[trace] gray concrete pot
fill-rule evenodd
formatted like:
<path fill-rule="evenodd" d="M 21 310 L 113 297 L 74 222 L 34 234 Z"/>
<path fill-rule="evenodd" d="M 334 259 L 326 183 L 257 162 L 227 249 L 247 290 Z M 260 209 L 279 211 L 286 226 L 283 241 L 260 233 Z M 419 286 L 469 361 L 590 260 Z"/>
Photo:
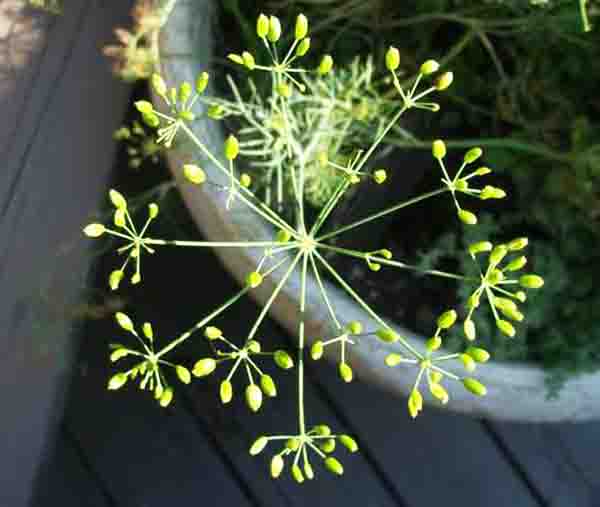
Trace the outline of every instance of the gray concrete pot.
<path fill-rule="evenodd" d="M 540 367 L 529 364 L 493 362 L 480 368 L 477 377 L 488 386 L 488 397 L 476 398 L 465 391 L 459 383 L 449 381 L 450 400 L 448 409 L 469 414 L 497 419 L 520 421 L 580 421 L 600 417 L 600 373 L 584 375 L 568 381 L 557 400 L 546 400 L 545 373 Z M 210 180 L 226 184 L 221 173 L 190 146 L 186 145 L 172 151 L 169 157 L 170 167 L 192 217 L 207 238 L 221 241 L 270 239 L 273 235 L 271 228 L 246 208 L 238 206 L 229 211 L 225 209 L 225 196 L 209 186 L 199 189 L 183 182 L 180 165 L 191 158 L 204 166 Z M 215 3 L 208 0 L 180 0 L 161 35 L 162 74 L 170 85 L 187 80 L 193 83 L 199 71 L 210 70 L 212 64 L 214 12 Z M 365 339 L 350 348 L 349 362 L 360 379 L 376 384 L 393 393 L 403 396 L 410 390 L 414 381 L 414 372 L 402 367 L 389 368 L 384 365 L 384 358 L 390 352 L 399 350 L 397 346 L 384 344 L 375 339 Z M 299 275 L 292 277 L 272 308 L 271 314 L 292 333 L 297 333 L 298 318 Z M 307 326 L 309 342 L 317 337 L 331 336 L 332 331 L 326 308 L 322 303 L 316 282 L 311 278 L 308 285 Z M 255 267 L 260 252 L 251 250 L 217 249 L 217 253 L 228 270 L 240 281 Z M 367 329 L 376 329 L 376 324 L 340 289 L 329 284 L 328 292 L 342 321 L 359 320 L 365 323 Z M 205 117 L 194 123 L 194 132 L 216 153 L 221 153 L 224 137 L 221 124 Z M 276 274 L 251 294 L 262 304 L 277 284 L 278 278 Z M 423 346 L 423 340 L 398 324 L 395 328 L 420 350 Z"/>

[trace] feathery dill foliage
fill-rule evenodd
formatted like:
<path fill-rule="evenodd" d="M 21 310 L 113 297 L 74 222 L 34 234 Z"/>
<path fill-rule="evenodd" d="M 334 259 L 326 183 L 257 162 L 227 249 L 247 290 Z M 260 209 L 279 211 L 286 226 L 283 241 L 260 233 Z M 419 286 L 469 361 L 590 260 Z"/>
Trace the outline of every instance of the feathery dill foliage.
<path fill-rule="evenodd" d="M 470 312 L 462 326 L 467 340 L 474 341 L 477 333 L 471 316 L 486 299 L 501 332 L 512 337 L 516 333 L 513 323 L 525 318 L 516 304 L 526 299 L 524 290 L 542 287 L 544 281 L 535 274 L 516 274 L 525 266 L 520 252 L 528 243 L 524 237 L 497 246 L 481 239 L 468 248 L 473 261 L 485 255 L 484 267 L 474 276 L 418 268 L 393 259 L 393 253 L 385 248 L 367 252 L 337 247 L 330 240 L 425 199 L 448 196 L 459 220 L 470 226 L 477 225 L 477 216 L 468 209 L 468 199 L 501 199 L 505 194 L 501 189 L 486 185 L 480 188 L 473 184 L 491 171 L 475 164 L 482 154 L 480 147 L 468 150 L 456 172 L 445 165 L 446 145 L 439 139 L 432 144 L 432 154 L 440 168 L 441 186 L 341 227 L 325 232 L 328 219 L 341 198 L 366 178 L 385 185 L 385 170 L 369 170 L 369 163 L 383 139 L 405 113 L 415 110 L 436 113 L 440 106 L 430 97 L 449 88 L 454 74 L 442 71 L 435 60 L 425 60 L 409 87 L 399 82 L 400 52 L 391 46 L 385 56 L 385 66 L 390 76 L 395 104 L 383 118 L 374 117 L 373 138 L 342 160 L 326 157 L 318 163 L 339 175 L 334 189 L 329 193 L 315 220 L 309 223 L 304 209 L 312 179 L 320 177 L 311 173 L 315 153 L 328 148 L 332 140 L 317 133 L 312 137 L 297 136 L 296 107 L 313 82 L 333 72 L 333 57 L 325 54 L 315 70 L 299 65 L 310 46 L 307 17 L 298 15 L 290 47 L 281 47 L 282 25 L 277 17 L 260 15 L 256 25 L 257 35 L 271 57 L 271 62 L 257 62 L 250 52 L 228 55 L 231 60 L 254 73 L 267 72 L 272 81 L 271 94 L 249 101 L 278 116 L 278 126 L 264 133 L 264 122 L 256 121 L 254 133 L 262 142 L 270 136 L 281 145 L 277 167 L 283 179 L 291 181 L 292 194 L 283 196 L 285 206 L 294 210 L 291 221 L 275 211 L 267 197 L 254 194 L 250 175 L 236 172 L 238 157 L 249 147 L 232 134 L 227 137 L 221 153 L 213 153 L 188 125 L 196 116 L 195 109 L 207 87 L 209 75 L 202 71 L 194 85 L 186 82 L 170 89 L 160 75 L 151 76 L 154 90 L 166 107 L 157 110 L 149 101 L 135 103 L 145 123 L 157 130 L 157 143 L 169 149 L 178 136 L 184 136 L 226 177 L 224 186 L 210 181 L 200 164 L 187 163 L 181 169 L 190 185 L 214 185 L 222 191 L 228 207 L 245 206 L 274 226 L 273 238 L 263 241 L 184 241 L 150 237 L 151 223 L 160 211 L 155 203 L 149 204 L 147 221 L 140 227 L 133 222 L 125 197 L 114 189 L 108 195 L 115 208 L 113 226 L 96 223 L 86 226 L 83 233 L 92 238 L 108 235 L 124 241 L 118 252 L 126 259 L 109 277 L 110 288 L 117 290 L 131 267 L 130 283 L 141 283 L 141 258 L 165 247 L 217 248 L 257 248 L 263 255 L 241 289 L 169 343 L 164 343 L 147 322 L 139 330 L 131 319 L 123 313 L 116 313 L 117 324 L 132 337 L 129 344 L 114 345 L 109 359 L 119 365 L 118 372 L 109 379 L 108 388 L 115 391 L 138 379 L 140 389 L 150 391 L 161 406 L 168 406 L 174 399 L 175 384 L 216 374 L 221 378 L 219 397 L 227 405 L 235 394 L 234 376 L 246 378 L 245 401 L 252 412 L 258 411 L 269 397 L 278 396 L 276 380 L 262 369 L 271 361 L 282 370 L 295 370 L 297 377 L 298 426 L 294 428 L 282 428 L 282 434 L 260 435 L 249 449 L 252 456 L 271 448 L 270 474 L 277 479 L 287 463 L 294 479 L 300 483 L 315 476 L 313 464 L 318 459 L 332 474 L 341 475 L 344 467 L 333 454 L 337 443 L 354 453 L 359 447 L 349 435 L 334 433 L 325 423 L 312 421 L 304 406 L 304 364 L 308 356 L 318 361 L 328 348 L 338 359 L 339 376 L 346 382 L 353 381 L 353 369 L 346 350 L 362 339 L 396 343 L 400 352 L 388 354 L 382 367 L 401 367 L 416 378 L 408 402 L 408 411 L 413 418 L 423 409 L 423 392 L 428 390 L 433 398 L 444 404 L 449 401 L 446 382 L 459 382 L 476 397 L 486 395 L 486 387 L 470 375 L 490 357 L 484 349 L 470 345 L 461 353 L 444 354 L 439 350 L 446 333 L 457 324 L 458 314 L 453 308 L 443 312 L 432 326 L 434 333 L 419 351 L 397 332 L 347 283 L 322 254 L 327 251 L 357 259 L 375 272 L 385 268 L 417 270 L 424 274 L 455 279 L 471 287 Z M 296 357 L 284 350 L 263 350 L 257 337 L 262 323 L 275 299 L 295 271 L 300 272 L 299 318 Z M 228 311 L 242 297 L 276 272 L 280 273 L 271 294 L 245 336 L 233 337 L 214 325 L 214 320 Z M 308 277 L 314 277 L 323 305 L 327 307 L 334 332 L 332 336 L 314 341 L 310 351 L 306 350 L 305 321 Z M 378 325 L 370 330 L 360 322 L 342 322 L 322 280 L 326 272 Z M 197 333 L 203 333 L 213 353 L 188 366 L 169 362 L 169 354 Z M 216 104 L 232 110 L 247 104 L 238 98 L 237 102 Z M 466 372 L 460 376 L 447 368 L 454 362 Z M 328 117 L 326 121 L 342 122 L 342 110 L 334 121 Z M 212 105 L 208 116 L 216 116 Z"/>

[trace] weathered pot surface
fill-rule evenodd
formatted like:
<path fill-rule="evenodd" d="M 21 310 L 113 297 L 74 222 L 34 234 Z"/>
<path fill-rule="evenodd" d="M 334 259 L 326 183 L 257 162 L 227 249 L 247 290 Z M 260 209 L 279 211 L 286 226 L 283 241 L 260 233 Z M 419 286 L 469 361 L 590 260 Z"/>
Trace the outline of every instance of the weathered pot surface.
<path fill-rule="evenodd" d="M 567 382 L 557 399 L 547 400 L 544 382 L 545 372 L 538 366 L 521 363 L 492 362 L 480 367 L 476 377 L 488 386 L 488 395 L 480 399 L 465 391 L 460 383 L 448 382 L 450 401 L 447 406 L 451 410 L 498 419 L 521 421 L 578 421 L 600 418 L 600 373 L 582 375 Z M 195 222 L 209 240 L 222 241 L 272 239 L 273 230 L 248 208 L 238 204 L 229 210 L 225 209 L 226 195 L 212 186 L 194 187 L 183 180 L 181 166 L 191 155 L 202 165 L 211 181 L 226 184 L 225 177 L 188 143 L 170 151 L 169 162 L 173 175 Z M 214 47 L 213 33 L 214 3 L 209 0 L 180 0 L 163 31 L 161 39 L 162 73 L 169 84 L 176 84 L 186 80 L 193 83 L 198 73 L 210 69 Z M 395 394 L 404 395 L 412 388 L 415 372 L 401 367 L 389 368 L 383 364 L 388 352 L 401 351 L 399 346 L 384 344 L 375 339 L 365 339 L 350 348 L 348 361 L 359 378 L 374 383 Z M 307 294 L 307 335 L 309 343 L 318 337 L 331 336 L 330 320 L 314 279 L 309 278 Z M 292 333 L 297 333 L 298 322 L 299 274 L 294 273 L 272 307 L 271 314 Z M 241 282 L 255 267 L 261 252 L 257 249 L 215 249 L 228 270 Z M 360 320 L 368 330 L 379 326 L 343 292 L 328 282 L 327 290 L 342 321 Z M 203 116 L 193 124 L 194 133 L 217 154 L 222 152 L 224 133 L 220 124 Z M 283 274 L 277 271 L 251 294 L 260 302 L 264 303 Z M 423 339 L 399 325 L 393 326 L 417 348 L 423 349 Z"/>

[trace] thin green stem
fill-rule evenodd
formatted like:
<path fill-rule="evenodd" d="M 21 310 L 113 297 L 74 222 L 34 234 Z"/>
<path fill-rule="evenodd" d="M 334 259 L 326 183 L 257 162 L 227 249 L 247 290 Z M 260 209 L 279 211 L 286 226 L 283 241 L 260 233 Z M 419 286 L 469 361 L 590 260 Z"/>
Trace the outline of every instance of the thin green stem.
<path fill-rule="evenodd" d="M 187 247 L 222 247 L 245 248 L 266 248 L 270 247 L 281 246 L 281 243 L 276 241 L 233 241 L 229 242 L 195 241 L 166 240 L 145 238 L 142 242 L 152 245 L 172 246 Z"/>
<path fill-rule="evenodd" d="M 338 329 L 341 329 L 342 327 L 337 318 L 334 311 L 324 286 L 315 261 L 312 251 L 309 256 L 313 272 L 317 281 L 321 294 L 330 314 L 331 317 L 335 324 Z"/>
<path fill-rule="evenodd" d="M 300 304 L 299 308 L 300 312 L 299 332 L 298 341 L 298 403 L 299 425 L 299 434 L 304 436 L 306 432 L 304 406 L 304 363 L 303 358 L 304 354 L 305 328 L 306 287 L 307 273 L 308 252 L 303 252 L 301 277 Z"/>

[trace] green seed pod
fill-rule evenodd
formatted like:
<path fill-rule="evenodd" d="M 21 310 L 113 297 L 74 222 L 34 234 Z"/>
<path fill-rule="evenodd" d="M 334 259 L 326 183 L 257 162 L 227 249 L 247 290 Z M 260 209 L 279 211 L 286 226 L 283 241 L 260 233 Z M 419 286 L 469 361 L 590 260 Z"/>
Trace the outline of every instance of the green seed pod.
<path fill-rule="evenodd" d="M 362 333 L 363 329 L 362 323 L 358 321 L 352 321 L 347 324 L 346 328 L 350 334 L 358 334 Z"/>
<path fill-rule="evenodd" d="M 113 271 L 112 271 L 109 277 L 109 284 L 110 288 L 114 291 L 118 289 L 121 282 L 124 276 L 124 272 L 121 270 L 115 270 Z"/>
<path fill-rule="evenodd" d="M 258 17 L 256 27 L 257 36 L 264 39 L 267 35 L 269 31 L 269 18 L 265 15 L 262 12 Z"/>
<path fill-rule="evenodd" d="M 424 75 L 429 75 L 434 73 L 438 71 L 440 66 L 438 62 L 436 60 L 430 59 L 428 60 L 427 60 L 421 65 L 420 69 L 420 73 Z"/>
<path fill-rule="evenodd" d="M 504 334 L 510 337 L 514 337 L 516 333 L 514 326 L 509 322 L 505 320 L 499 319 L 495 322 L 499 330 Z"/>
<path fill-rule="evenodd" d="M 209 81 L 209 74 L 206 72 L 201 72 L 198 77 L 196 81 L 196 91 L 198 94 L 202 94 L 206 89 Z"/>
<path fill-rule="evenodd" d="M 515 293 L 515 297 L 521 302 L 525 302 L 527 298 L 526 293 L 523 291 L 518 291 Z"/>
<path fill-rule="evenodd" d="M 319 446 L 321 450 L 322 450 L 327 453 L 331 453 L 335 450 L 336 444 L 335 440 L 332 437 L 331 439 L 327 439 L 322 441 Z"/>
<path fill-rule="evenodd" d="M 445 388 L 439 383 L 430 382 L 429 387 L 431 394 L 443 404 L 446 404 L 449 400 L 449 395 Z"/>
<path fill-rule="evenodd" d="M 485 386 L 474 378 L 467 377 L 462 379 L 462 383 L 467 390 L 473 394 L 479 396 L 486 396 L 487 390 Z"/>
<path fill-rule="evenodd" d="M 381 328 L 376 331 L 377 337 L 384 342 L 389 343 L 397 342 L 400 338 L 400 336 L 390 328 Z"/>
<path fill-rule="evenodd" d="M 476 347 L 470 347 L 466 349 L 466 353 L 476 361 L 480 363 L 484 363 L 488 361 L 490 357 L 489 352 L 484 349 Z"/>
<path fill-rule="evenodd" d="M 157 73 L 153 73 L 151 77 L 151 84 L 156 94 L 166 99 L 167 87 L 165 82 L 161 76 Z"/>
<path fill-rule="evenodd" d="M 453 80 L 453 73 L 451 72 L 445 72 L 445 73 L 439 76 L 435 81 L 435 86 L 438 91 L 442 91 L 446 89 L 452 84 Z"/>
<path fill-rule="evenodd" d="M 106 230 L 104 225 L 99 223 L 93 223 L 86 226 L 83 230 L 84 234 L 88 237 L 92 238 L 96 238 L 102 236 Z"/>
<path fill-rule="evenodd" d="M 269 28 L 267 36 L 272 43 L 276 43 L 279 39 L 281 35 L 281 30 L 282 32 L 280 20 L 275 16 L 269 16 Z"/>
<path fill-rule="evenodd" d="M 389 71 L 393 72 L 399 67 L 400 61 L 400 53 L 398 49 L 394 46 L 390 46 L 386 53 L 385 58 L 386 66 Z"/>
<path fill-rule="evenodd" d="M 127 356 L 130 352 L 128 349 L 124 348 L 118 348 L 113 351 L 110 355 L 110 360 L 111 362 L 115 362 L 122 358 Z"/>
<path fill-rule="evenodd" d="M 255 271 L 250 273 L 249 273 L 247 277 L 246 278 L 246 283 L 249 287 L 254 288 L 258 287 L 262 283 L 263 279 L 263 276 L 259 273 Z"/>
<path fill-rule="evenodd" d="M 320 63 L 317 69 L 317 72 L 322 76 L 326 75 L 327 74 L 332 70 L 333 64 L 333 59 L 331 55 L 324 55 L 322 58 Z"/>
<path fill-rule="evenodd" d="M 277 365 L 281 368 L 285 370 L 293 368 L 294 363 L 290 355 L 286 351 L 282 350 L 277 350 L 274 354 L 274 360 Z"/>
<path fill-rule="evenodd" d="M 203 169 L 196 165 L 192 164 L 183 164 L 183 171 L 184 177 L 191 183 L 200 185 L 206 181 L 206 175 Z"/>
<path fill-rule="evenodd" d="M 337 475 L 342 475 L 344 471 L 343 467 L 339 461 L 336 458 L 332 457 L 327 457 L 325 460 L 325 466 L 326 466 L 328 470 Z"/>
<path fill-rule="evenodd" d="M 212 326 L 208 326 L 207 328 L 206 326 L 204 333 L 205 337 L 209 339 L 210 340 L 218 339 L 222 336 L 222 332 L 219 328 Z"/>
<path fill-rule="evenodd" d="M 163 392 L 160 397 L 159 402 L 160 406 L 164 408 L 165 408 L 172 402 L 173 398 L 173 390 L 170 388 L 166 388 Z"/>
<path fill-rule="evenodd" d="M 150 219 L 153 219 L 157 217 L 159 212 L 159 206 L 155 203 L 150 203 L 148 206 L 148 215 Z"/>
<path fill-rule="evenodd" d="M 315 432 L 320 436 L 327 436 L 331 435 L 331 429 L 326 425 L 318 425 L 314 427 Z"/>
<path fill-rule="evenodd" d="M 438 336 L 433 336 L 426 341 L 426 348 L 428 352 L 433 352 L 439 349 L 442 344 L 442 339 Z"/>
<path fill-rule="evenodd" d="M 462 363 L 466 371 L 471 372 L 475 371 L 476 367 L 476 364 L 473 358 L 469 355 L 465 353 L 464 353 L 459 356 Z"/>
<path fill-rule="evenodd" d="M 295 40 L 300 40 L 307 36 L 308 30 L 308 20 L 304 14 L 299 14 L 296 19 L 295 30 Z"/>
<path fill-rule="evenodd" d="M 126 374 L 124 373 L 117 373 L 110 378 L 107 388 L 110 390 L 117 390 L 121 388 L 127 381 L 128 379 Z"/>
<path fill-rule="evenodd" d="M 506 246 L 501 244 L 495 247 L 490 254 L 489 259 L 489 264 L 495 266 L 499 264 L 504 258 L 508 254 L 508 250 Z"/>
<path fill-rule="evenodd" d="M 481 157 L 482 153 L 482 149 L 478 147 L 474 147 L 467 151 L 465 155 L 464 156 L 464 164 L 468 164 L 472 163 Z"/>
<path fill-rule="evenodd" d="M 464 192 L 468 190 L 469 186 L 468 180 L 462 178 L 455 182 L 455 189 L 460 192 Z"/>
<path fill-rule="evenodd" d="M 515 321 L 520 322 L 524 320 L 524 315 L 517 309 L 512 309 L 507 308 L 503 309 L 500 309 L 501 313 L 508 318 Z"/>
<path fill-rule="evenodd" d="M 304 477 L 302 473 L 301 469 L 298 464 L 294 464 L 292 467 L 291 472 L 294 479 L 299 483 L 303 483 L 304 481 Z"/>
<path fill-rule="evenodd" d="M 198 360 L 195 364 L 192 372 L 194 376 L 199 377 L 203 377 L 207 376 L 212 373 L 215 369 L 217 365 L 216 361 L 212 358 L 205 358 Z"/>
<path fill-rule="evenodd" d="M 139 100 L 141 101 L 136 101 L 134 104 L 136 108 L 140 113 L 144 114 L 148 114 L 153 113 L 153 106 L 151 102 L 143 100 Z"/>
<path fill-rule="evenodd" d="M 184 81 L 180 86 L 179 94 L 180 100 L 183 103 L 187 102 L 191 96 L 192 92 L 192 87 L 190 83 L 186 81 Z"/>
<path fill-rule="evenodd" d="M 486 167 L 481 167 L 472 173 L 478 176 L 483 176 L 491 173 L 492 172 L 490 168 Z"/>
<path fill-rule="evenodd" d="M 223 380 L 220 385 L 220 398 L 222 403 L 225 404 L 229 403 L 232 399 L 233 393 L 233 387 L 231 382 L 227 380 Z"/>
<path fill-rule="evenodd" d="M 250 53 L 246 51 L 245 50 L 242 54 L 243 64 L 250 70 L 254 70 L 255 66 L 255 61 L 254 56 Z"/>
<path fill-rule="evenodd" d="M 207 113 L 208 117 L 212 119 L 218 120 L 223 118 L 225 113 L 224 109 L 221 105 L 217 104 L 214 104 L 209 106 Z"/>
<path fill-rule="evenodd" d="M 315 341 L 311 347 L 310 353 L 313 360 L 318 360 L 323 356 L 324 350 L 324 346 L 322 340 L 317 340 L 319 341 Z"/>
<path fill-rule="evenodd" d="M 403 358 L 400 354 L 395 353 L 391 353 L 386 356 L 385 360 L 384 360 L 386 365 L 390 367 L 394 367 L 402 362 Z"/>
<path fill-rule="evenodd" d="M 476 292 L 474 292 L 474 293 L 470 295 L 467 301 L 467 307 L 470 309 L 475 309 L 479 307 L 480 303 L 480 295 Z"/>
<path fill-rule="evenodd" d="M 255 340 L 251 340 L 246 344 L 246 349 L 250 352 L 255 354 L 260 353 L 261 349 L 261 346 L 259 342 Z"/>
<path fill-rule="evenodd" d="M 532 274 L 527 274 L 529 275 L 524 275 L 519 278 L 519 283 L 522 287 L 530 289 L 536 289 L 541 288 L 544 284 L 543 278 L 538 275 Z"/>
<path fill-rule="evenodd" d="M 116 190 L 110 188 L 109 193 L 109 198 L 112 203 L 116 208 L 121 209 L 126 209 L 127 205 L 126 199 L 124 197 L 121 193 Z"/>
<path fill-rule="evenodd" d="M 266 436 L 262 436 L 255 440 L 255 441 L 252 445 L 249 450 L 250 455 L 255 456 L 262 452 L 268 443 L 268 439 Z"/>
<path fill-rule="evenodd" d="M 373 180 L 378 184 L 382 184 L 386 181 L 387 177 L 387 173 L 385 169 L 378 169 L 373 172 Z"/>
<path fill-rule="evenodd" d="M 235 63 L 242 65 L 244 65 L 244 60 L 242 56 L 234 53 L 231 53 L 227 55 L 227 58 Z"/>
<path fill-rule="evenodd" d="M 342 445 L 347 448 L 349 452 L 353 453 L 357 451 L 358 451 L 358 445 L 354 439 L 348 435 L 344 434 L 338 437 L 339 440 Z"/>
<path fill-rule="evenodd" d="M 296 56 L 301 57 L 305 55 L 308 51 L 310 48 L 311 41 L 310 37 L 305 37 L 299 44 L 297 47 L 296 52 Z"/>
<path fill-rule="evenodd" d="M 277 85 L 276 90 L 278 94 L 282 97 L 286 98 L 290 98 L 292 95 L 292 88 L 286 83 L 282 82 Z"/>
<path fill-rule="evenodd" d="M 179 112 L 178 117 L 183 120 L 189 121 L 193 121 L 195 118 L 195 114 L 190 111 L 186 110 Z"/>
<path fill-rule="evenodd" d="M 482 190 L 479 196 L 481 200 L 494 199 L 501 199 L 506 197 L 506 192 L 502 189 L 488 185 L 486 185 Z"/>
<path fill-rule="evenodd" d="M 133 324 L 130 318 L 125 314 L 121 312 L 117 312 L 115 315 L 116 320 L 119 326 L 125 330 L 129 332 L 133 332 L 134 328 Z"/>
<path fill-rule="evenodd" d="M 272 478 L 278 478 L 281 474 L 282 471 L 284 467 L 284 462 L 283 458 L 279 455 L 276 455 L 272 458 L 270 466 L 270 471 Z"/>
<path fill-rule="evenodd" d="M 130 280 L 133 285 L 137 284 L 141 282 L 141 276 L 139 272 L 136 272 L 131 278 Z"/>
<path fill-rule="evenodd" d="M 473 341 L 475 340 L 476 336 L 476 328 L 474 322 L 470 319 L 466 319 L 463 324 L 463 327 L 464 333 L 468 340 Z"/>
<path fill-rule="evenodd" d="M 238 156 L 239 152 L 239 143 L 236 137 L 231 134 L 226 140 L 224 144 L 224 151 L 225 157 L 229 160 L 234 160 Z"/>
<path fill-rule="evenodd" d="M 430 376 L 431 382 L 439 384 L 443 378 L 443 374 L 441 372 L 434 370 L 430 372 Z"/>
<path fill-rule="evenodd" d="M 160 125 L 160 121 L 157 115 L 153 113 L 146 113 L 142 115 L 142 119 L 144 123 L 148 126 L 152 128 L 156 128 Z M 170 146 L 164 145 L 168 147 L 171 147 Z"/>
<path fill-rule="evenodd" d="M 283 230 L 279 230 L 276 236 L 277 241 L 282 243 L 286 243 L 290 240 L 292 236 L 290 232 L 282 229 Z"/>
<path fill-rule="evenodd" d="M 252 182 L 251 176 L 246 173 L 242 173 L 240 176 L 240 185 L 245 188 L 249 188 Z"/>
<path fill-rule="evenodd" d="M 469 211 L 464 209 L 460 209 L 458 212 L 458 216 L 461 222 L 462 222 L 467 225 L 474 225 L 478 223 L 477 217 L 475 214 Z"/>
<path fill-rule="evenodd" d="M 295 438 L 289 438 L 286 442 L 286 448 L 294 452 L 298 450 L 300 446 L 300 442 L 299 439 Z"/>
<path fill-rule="evenodd" d="M 304 470 L 304 475 L 310 480 L 314 479 L 314 472 L 312 467 L 309 462 L 305 462 L 303 466 Z"/>
<path fill-rule="evenodd" d="M 527 258 L 525 256 L 521 256 L 513 260 L 508 264 L 507 264 L 505 269 L 512 272 L 517 271 L 521 269 L 525 266 L 527 262 Z"/>
<path fill-rule="evenodd" d="M 272 397 L 277 397 L 277 391 L 276 386 L 271 376 L 266 374 L 260 376 L 260 384 L 261 388 L 265 395 Z"/>
<path fill-rule="evenodd" d="M 170 94 L 170 99 L 172 103 L 176 103 L 178 99 L 177 94 L 177 89 L 174 87 L 172 87 L 169 92 Z"/>
<path fill-rule="evenodd" d="M 352 381 L 353 377 L 353 372 L 351 368 L 347 363 L 343 362 L 341 362 L 338 368 L 340 376 L 344 381 L 348 383 Z"/>
<path fill-rule="evenodd" d="M 443 159 L 446 155 L 447 151 L 446 146 L 443 140 L 439 139 L 433 141 L 432 146 L 432 153 L 433 157 L 439 160 Z"/>
<path fill-rule="evenodd" d="M 521 238 L 516 238 L 510 241 L 507 246 L 510 251 L 516 251 L 520 250 L 524 248 L 528 245 L 528 238 L 524 237 L 519 237 Z"/>
<path fill-rule="evenodd" d="M 457 317 L 456 311 L 451 309 L 445 312 L 438 318 L 437 322 L 437 326 L 441 329 L 448 329 L 453 326 L 456 321 Z"/>
<path fill-rule="evenodd" d="M 417 389 L 413 389 L 408 399 L 408 406 L 409 412 L 412 418 L 416 418 L 419 412 L 422 410 L 423 400 L 421 393 Z"/>
<path fill-rule="evenodd" d="M 189 370 L 185 367 L 181 365 L 177 365 L 176 368 L 176 373 L 180 381 L 185 384 L 189 384 L 191 381 L 191 375 Z"/>
<path fill-rule="evenodd" d="M 152 341 L 154 336 L 152 327 L 150 323 L 146 322 L 147 323 L 144 323 L 142 327 L 142 331 L 144 335 L 148 340 Z"/>
<path fill-rule="evenodd" d="M 502 297 L 495 296 L 492 301 L 493 305 L 497 308 L 503 310 L 515 311 L 517 308 L 516 304 L 510 299 Z"/>
<path fill-rule="evenodd" d="M 249 384 L 246 389 L 245 393 L 245 397 L 247 405 L 253 412 L 257 412 L 261 408 L 263 398 L 261 389 L 255 384 Z"/>

